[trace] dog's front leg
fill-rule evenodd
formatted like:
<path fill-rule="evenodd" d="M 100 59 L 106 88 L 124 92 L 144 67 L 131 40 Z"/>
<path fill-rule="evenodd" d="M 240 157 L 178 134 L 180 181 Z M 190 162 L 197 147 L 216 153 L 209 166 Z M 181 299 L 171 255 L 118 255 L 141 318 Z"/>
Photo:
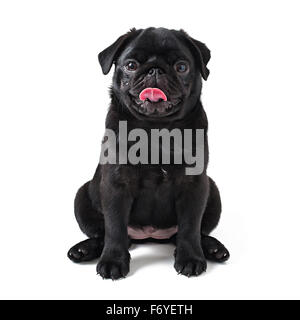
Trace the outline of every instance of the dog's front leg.
<path fill-rule="evenodd" d="M 206 262 L 201 245 L 201 222 L 203 214 L 204 213 L 208 197 L 209 187 L 208 179 L 206 175 L 202 174 L 201 176 L 193 177 L 195 178 L 188 177 L 186 181 L 181 185 L 181 189 L 176 200 L 176 208 L 178 227 L 177 240 L 175 254 L 175 264 L 174 266 L 177 272 L 187 276 L 198 275 L 206 270 Z"/>
<path fill-rule="evenodd" d="M 129 242 L 128 239 L 128 232 L 127 230 L 128 220 L 133 200 L 127 187 L 125 186 L 118 186 L 106 185 L 102 192 L 102 202 L 105 225 L 105 235 L 104 248 L 97 267 L 97 273 L 101 275 L 103 278 L 118 279 L 126 276 L 129 271 L 129 267 L 130 255 L 128 249 Z"/>

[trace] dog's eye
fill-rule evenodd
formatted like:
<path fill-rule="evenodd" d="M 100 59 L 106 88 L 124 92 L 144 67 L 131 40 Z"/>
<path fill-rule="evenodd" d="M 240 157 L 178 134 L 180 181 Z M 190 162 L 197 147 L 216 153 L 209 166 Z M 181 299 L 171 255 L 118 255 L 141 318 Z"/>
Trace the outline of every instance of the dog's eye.
<path fill-rule="evenodd" d="M 177 62 L 175 65 L 175 70 L 179 73 L 183 73 L 187 71 L 188 69 L 188 64 L 184 62 Z"/>
<path fill-rule="evenodd" d="M 137 68 L 137 63 L 134 61 L 129 61 L 126 66 L 126 69 L 130 71 L 135 71 Z"/>

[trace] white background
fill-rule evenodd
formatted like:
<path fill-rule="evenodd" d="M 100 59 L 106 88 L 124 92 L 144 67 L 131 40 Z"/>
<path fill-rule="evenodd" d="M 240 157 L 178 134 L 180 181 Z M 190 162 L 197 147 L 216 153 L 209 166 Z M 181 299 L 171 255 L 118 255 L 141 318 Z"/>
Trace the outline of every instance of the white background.
<path fill-rule="evenodd" d="M 11 0 L 0 3 L 0 136 L 1 142 L 0 199 L 0 297 L 8 299 L 147 299 L 257 299 L 300 298 L 299 165 L 300 52 L 299 35 L 299 1 L 210 1 L 139 1 L 17 1 Z M 205 275 L 190 279 L 177 275 L 173 267 L 173 247 L 166 245 L 150 245 L 135 247 L 131 252 L 131 271 L 127 279 L 113 282 L 96 276 L 96 262 L 77 265 L 68 260 L 66 254 L 69 247 L 86 238 L 79 230 L 73 214 L 73 198 L 78 188 L 92 177 L 98 161 L 105 117 L 109 102 L 108 93 L 111 76 L 103 76 L 96 55 L 131 28 L 148 26 L 182 28 L 195 38 L 205 42 L 213 54 L 209 66 L 212 74 L 204 85 L 202 99 L 209 118 L 210 165 L 209 173 L 216 181 L 220 189 L 223 202 L 223 214 L 219 227 L 212 233 L 227 245 L 231 253 L 231 259 L 224 265 L 209 264 Z"/>

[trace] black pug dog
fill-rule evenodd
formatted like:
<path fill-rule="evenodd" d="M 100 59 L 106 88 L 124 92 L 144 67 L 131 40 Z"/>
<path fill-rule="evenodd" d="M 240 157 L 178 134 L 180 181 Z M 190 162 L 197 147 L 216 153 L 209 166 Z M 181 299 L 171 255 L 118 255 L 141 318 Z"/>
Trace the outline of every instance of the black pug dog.
<path fill-rule="evenodd" d="M 177 272 L 186 276 L 197 276 L 207 269 L 206 259 L 222 263 L 229 258 L 229 253 L 223 244 L 209 235 L 219 222 L 221 210 L 221 202 L 219 192 L 215 183 L 206 173 L 208 158 L 207 130 L 208 126 L 207 118 L 200 100 L 202 85 L 202 77 L 205 81 L 210 73 L 206 65 L 210 59 L 210 51 L 203 43 L 192 38 L 184 31 L 169 30 L 164 28 L 150 28 L 138 30 L 134 29 L 119 38 L 98 56 L 103 73 L 107 74 L 115 63 L 115 69 L 111 91 L 111 102 L 106 121 L 106 128 L 114 130 L 118 137 L 119 121 L 127 121 L 128 131 L 135 128 L 142 128 L 148 132 L 152 129 L 204 129 L 204 169 L 200 175 L 187 175 L 185 169 L 189 164 L 161 164 L 99 164 L 92 180 L 83 185 L 79 190 L 75 199 L 75 216 L 82 231 L 87 235 L 88 239 L 73 246 L 68 253 L 68 257 L 75 262 L 88 261 L 100 257 L 96 272 L 104 278 L 118 279 L 127 275 L 129 271 L 130 254 L 128 250 L 131 243 L 148 241 L 171 242 L 176 245 L 174 266 Z"/>

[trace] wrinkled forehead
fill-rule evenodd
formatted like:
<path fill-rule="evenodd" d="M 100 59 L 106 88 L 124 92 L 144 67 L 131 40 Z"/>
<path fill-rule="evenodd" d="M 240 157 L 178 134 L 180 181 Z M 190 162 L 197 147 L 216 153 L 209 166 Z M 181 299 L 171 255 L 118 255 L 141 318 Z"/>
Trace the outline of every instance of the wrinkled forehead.
<path fill-rule="evenodd" d="M 171 63 L 179 59 L 184 59 L 190 61 L 192 60 L 192 55 L 188 47 L 179 39 L 176 36 L 172 31 L 162 28 L 151 28 L 145 30 L 127 46 L 123 52 L 120 57 L 121 60 L 131 59 L 135 59 L 141 63 L 145 62 L 153 57 L 162 58 L 167 61 Z"/>

